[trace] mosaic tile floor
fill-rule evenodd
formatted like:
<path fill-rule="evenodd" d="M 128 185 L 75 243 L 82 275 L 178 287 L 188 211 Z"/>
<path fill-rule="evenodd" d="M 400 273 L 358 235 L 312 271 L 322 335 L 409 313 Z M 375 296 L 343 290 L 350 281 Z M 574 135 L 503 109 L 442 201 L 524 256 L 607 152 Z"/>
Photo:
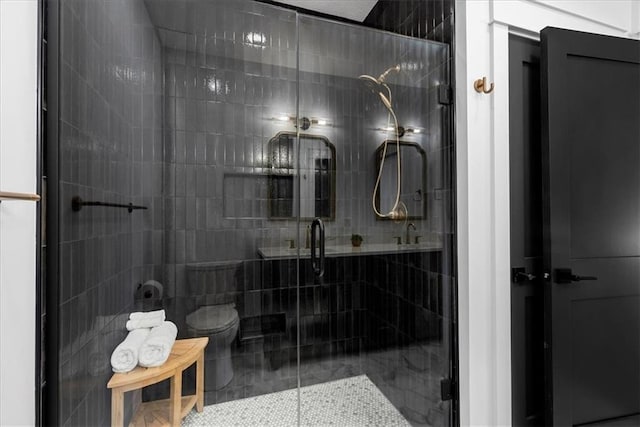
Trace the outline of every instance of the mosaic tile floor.
<path fill-rule="evenodd" d="M 365 374 L 355 377 L 309 386 L 301 388 L 301 426 L 361 426 L 374 427 L 411 426 Z M 206 406 L 201 414 L 193 411 L 183 420 L 182 427 L 198 426 L 241 427 L 248 426 L 288 427 L 297 425 L 297 390 L 293 389 L 255 397 Z"/>

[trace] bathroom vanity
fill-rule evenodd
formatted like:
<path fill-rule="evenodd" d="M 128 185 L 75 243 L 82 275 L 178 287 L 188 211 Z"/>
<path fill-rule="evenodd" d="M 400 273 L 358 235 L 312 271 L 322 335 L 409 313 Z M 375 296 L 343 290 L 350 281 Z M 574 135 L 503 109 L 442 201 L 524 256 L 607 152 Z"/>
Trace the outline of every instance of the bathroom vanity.
<path fill-rule="evenodd" d="M 350 244 L 329 246 L 325 247 L 325 256 L 330 258 L 333 257 L 341 257 L 371 255 L 388 255 L 404 253 L 441 251 L 443 245 L 439 242 L 423 242 L 425 243 L 411 244 L 379 243 L 365 243 L 358 247 L 354 247 Z M 310 255 L 310 249 L 300 248 L 272 247 L 262 247 L 257 249 L 259 256 L 263 259 L 285 259 L 298 257 L 298 252 L 302 258 Z"/>

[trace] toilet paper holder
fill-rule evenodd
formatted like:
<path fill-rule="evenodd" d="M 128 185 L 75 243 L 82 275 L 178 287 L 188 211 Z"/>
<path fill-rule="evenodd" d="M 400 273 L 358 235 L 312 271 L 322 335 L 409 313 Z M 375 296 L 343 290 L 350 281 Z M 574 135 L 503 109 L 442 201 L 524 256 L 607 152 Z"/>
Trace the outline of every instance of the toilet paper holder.
<path fill-rule="evenodd" d="M 159 282 L 155 280 L 148 280 L 143 283 L 139 283 L 137 290 L 142 299 L 161 299 L 163 296 L 163 285 Z"/>

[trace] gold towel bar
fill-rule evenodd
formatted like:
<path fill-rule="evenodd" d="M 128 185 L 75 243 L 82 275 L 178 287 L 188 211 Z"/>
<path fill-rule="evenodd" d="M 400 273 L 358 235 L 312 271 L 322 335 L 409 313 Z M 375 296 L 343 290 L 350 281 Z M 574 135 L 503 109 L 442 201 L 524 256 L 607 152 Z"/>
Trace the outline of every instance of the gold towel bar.
<path fill-rule="evenodd" d="M 8 192 L 0 191 L 0 201 L 7 200 L 17 200 L 32 201 L 36 201 L 34 202 L 40 201 L 41 197 L 39 195 L 31 193 L 24 193 Z"/>

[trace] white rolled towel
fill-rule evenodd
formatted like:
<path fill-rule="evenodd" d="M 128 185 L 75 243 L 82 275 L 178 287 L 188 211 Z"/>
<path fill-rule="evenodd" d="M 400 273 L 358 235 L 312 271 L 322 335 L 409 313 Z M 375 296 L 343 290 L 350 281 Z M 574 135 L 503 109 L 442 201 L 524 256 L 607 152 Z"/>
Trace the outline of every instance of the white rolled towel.
<path fill-rule="evenodd" d="M 141 328 L 152 328 L 161 325 L 165 320 L 165 310 L 156 310 L 158 311 L 146 312 L 135 312 L 130 314 L 129 319 L 126 324 L 126 328 L 130 331 Z"/>
<path fill-rule="evenodd" d="M 159 326 L 153 328 L 142 345 L 139 351 L 139 365 L 145 367 L 156 367 L 162 365 L 168 358 L 170 354 L 177 335 L 177 328 L 175 324 L 169 321 L 165 321 Z"/>
<path fill-rule="evenodd" d="M 137 329 L 129 332 L 125 340 L 116 347 L 113 352 L 110 359 L 113 372 L 120 373 L 128 372 L 132 370 L 137 366 L 139 358 L 139 350 L 152 330 L 148 329 Z"/>
<path fill-rule="evenodd" d="M 161 310 L 157 310 L 148 312 L 134 312 L 129 315 L 129 319 L 132 320 L 138 320 L 148 318 L 152 318 L 161 317 L 164 322 L 165 318 L 165 311 L 166 310 L 162 309 Z"/>

